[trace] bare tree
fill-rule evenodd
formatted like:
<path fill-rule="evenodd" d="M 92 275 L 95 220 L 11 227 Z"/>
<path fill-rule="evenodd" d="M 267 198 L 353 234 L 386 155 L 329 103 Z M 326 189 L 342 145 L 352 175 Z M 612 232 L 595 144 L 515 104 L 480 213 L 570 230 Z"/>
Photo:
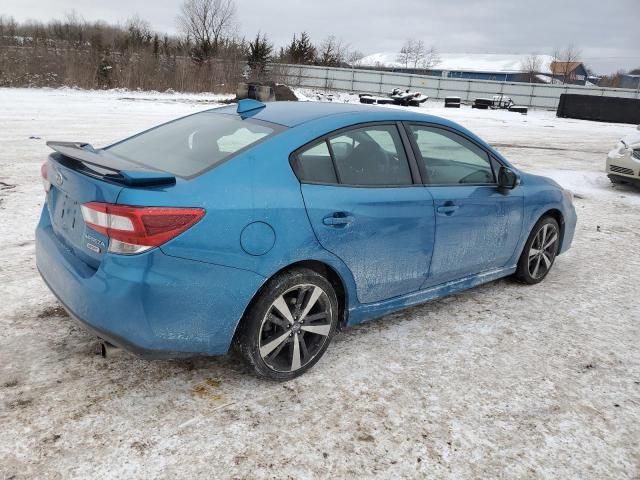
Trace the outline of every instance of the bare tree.
<path fill-rule="evenodd" d="M 424 43 L 422 40 L 414 41 L 413 47 L 410 60 L 411 60 L 414 69 L 417 69 L 420 64 L 420 67 L 425 57 L 426 52 L 426 48 Z"/>
<path fill-rule="evenodd" d="M 563 49 L 558 48 L 554 49 L 552 56 L 552 75 L 555 77 L 560 77 L 559 80 L 564 84 L 571 80 L 572 74 L 574 70 L 574 64 L 581 61 L 580 60 L 582 54 L 581 50 L 577 48 L 572 44 Z"/>
<path fill-rule="evenodd" d="M 195 45 L 194 58 L 204 61 L 217 54 L 220 43 L 224 36 L 234 28 L 236 9 L 234 0 L 185 0 L 181 7 L 181 12 L 177 19 L 178 27 L 183 34 L 194 41 Z"/>
<path fill-rule="evenodd" d="M 337 67 L 346 62 L 349 46 L 340 39 L 330 34 L 317 49 L 317 63 L 320 65 Z"/>
<path fill-rule="evenodd" d="M 140 49 L 140 48 L 149 44 L 153 38 L 153 34 L 150 23 L 136 14 L 133 16 L 127 19 L 125 28 L 128 32 L 128 46 L 134 50 Z"/>
<path fill-rule="evenodd" d="M 405 68 L 411 67 L 414 69 L 429 69 L 441 62 L 438 52 L 434 46 L 427 48 L 425 44 L 422 40 L 408 39 L 403 45 L 397 58 L 397 62 L 403 64 Z"/>
<path fill-rule="evenodd" d="M 425 51 L 424 56 L 421 63 L 421 67 L 424 69 L 429 70 L 441 63 L 441 58 L 437 49 L 433 45 Z"/>
<path fill-rule="evenodd" d="M 351 67 L 356 67 L 360 66 L 361 62 L 365 55 L 360 51 L 357 50 L 353 50 L 348 52 L 347 59 L 347 61 Z"/>
<path fill-rule="evenodd" d="M 541 57 L 536 54 L 530 54 L 523 60 L 522 65 L 522 69 L 528 79 L 529 83 L 535 83 L 536 76 L 540 71 L 542 67 L 542 61 Z"/>
<path fill-rule="evenodd" d="M 425 51 L 424 43 L 422 40 L 408 39 L 403 45 L 397 58 L 397 62 L 403 64 L 405 68 L 409 68 L 411 66 L 415 69 L 424 57 Z"/>
<path fill-rule="evenodd" d="M 408 40 L 402 47 L 396 59 L 397 62 L 401 64 L 406 68 L 408 68 L 410 63 L 411 55 L 411 44 L 412 40 Z"/>
<path fill-rule="evenodd" d="M 6 35 L 12 37 L 16 35 L 17 23 L 13 17 L 9 16 L 1 15 L 0 13 L 0 35 Z"/>

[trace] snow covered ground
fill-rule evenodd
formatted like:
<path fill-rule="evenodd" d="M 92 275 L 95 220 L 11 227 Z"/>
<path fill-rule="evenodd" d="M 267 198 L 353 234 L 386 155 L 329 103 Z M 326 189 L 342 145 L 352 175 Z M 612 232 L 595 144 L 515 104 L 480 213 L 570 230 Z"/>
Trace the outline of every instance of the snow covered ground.
<path fill-rule="evenodd" d="M 97 354 L 97 341 L 70 321 L 38 276 L 34 262 L 33 232 L 44 198 L 38 170 L 48 151 L 45 140 L 83 140 L 99 145 L 172 118 L 206 108 L 219 97 L 199 95 L 0 89 L 0 478 L 373 478 L 639 478 L 640 466 L 640 190 L 610 185 L 603 171 L 606 153 L 620 137 L 633 133 L 633 127 L 556 118 L 552 112 L 533 111 L 527 116 L 507 112 L 445 109 L 438 103 L 426 103 L 420 111 L 449 117 L 483 136 L 521 168 L 550 176 L 575 192 L 579 222 L 573 249 L 560 257 L 545 283 L 528 288 L 505 279 L 343 332 L 314 370 L 287 384 L 266 383 L 250 376 L 236 357 L 148 362 L 124 355 L 105 360 Z M 355 100 L 341 93 L 335 101 Z"/>

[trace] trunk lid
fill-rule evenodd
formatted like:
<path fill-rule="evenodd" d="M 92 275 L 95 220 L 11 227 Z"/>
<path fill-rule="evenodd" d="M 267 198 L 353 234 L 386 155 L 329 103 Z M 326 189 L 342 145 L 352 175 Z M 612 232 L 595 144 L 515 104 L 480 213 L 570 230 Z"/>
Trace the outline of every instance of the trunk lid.
<path fill-rule="evenodd" d="M 89 202 L 117 203 L 118 197 L 125 186 L 146 187 L 171 184 L 175 184 L 175 176 L 161 172 L 148 171 L 133 163 L 123 160 L 83 143 L 57 142 L 48 142 L 48 146 L 57 151 L 49 156 L 46 167 L 46 173 L 51 186 L 47 196 L 47 204 L 54 234 L 60 242 L 67 250 L 93 269 L 97 269 L 108 250 L 108 237 L 86 226 L 80 206 Z"/>
<path fill-rule="evenodd" d="M 54 233 L 64 247 L 85 263 L 94 269 L 98 268 L 107 249 L 108 243 L 107 237 L 88 228 L 85 224 L 81 210 L 81 205 L 91 201 L 99 201 L 115 203 L 123 186 L 112 183 L 87 175 L 76 170 L 56 154 L 52 154 L 49 158 L 47 169 L 47 174 L 52 186 L 47 196 L 48 209 Z"/>

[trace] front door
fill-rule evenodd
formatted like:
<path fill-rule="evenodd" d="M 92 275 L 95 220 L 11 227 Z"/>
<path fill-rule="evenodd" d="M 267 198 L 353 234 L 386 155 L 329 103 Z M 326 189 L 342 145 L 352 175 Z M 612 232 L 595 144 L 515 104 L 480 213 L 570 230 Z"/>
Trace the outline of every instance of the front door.
<path fill-rule="evenodd" d="M 409 131 L 423 163 L 423 177 L 434 200 L 436 227 L 435 245 L 428 278 L 424 286 L 432 286 L 505 266 L 514 254 L 522 227 L 523 207 L 522 191 L 518 189 L 503 191 L 497 188 L 491 157 L 488 152 L 468 139 L 451 130 L 423 125 L 409 125 Z"/>

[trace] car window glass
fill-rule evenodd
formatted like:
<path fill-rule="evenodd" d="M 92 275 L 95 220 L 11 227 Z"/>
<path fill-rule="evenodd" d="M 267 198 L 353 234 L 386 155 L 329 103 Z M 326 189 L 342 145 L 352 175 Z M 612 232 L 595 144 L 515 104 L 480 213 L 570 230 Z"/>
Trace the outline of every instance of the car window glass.
<path fill-rule="evenodd" d="M 335 137 L 331 140 L 336 143 L 345 143 L 349 144 L 354 148 L 358 145 L 358 141 L 352 137 L 348 135 L 341 135 L 337 137 Z"/>
<path fill-rule="evenodd" d="M 413 183 L 408 163 L 397 128 L 393 125 L 376 125 L 349 130 L 329 139 L 334 156 L 338 179 L 341 184 L 362 186 L 379 185 L 407 185 Z"/>
<path fill-rule="evenodd" d="M 330 153 L 326 141 L 321 142 L 303 151 L 297 155 L 298 169 L 298 175 L 302 181 L 318 183 L 337 183 L 337 180 Z"/>
<path fill-rule="evenodd" d="M 393 138 L 390 132 L 385 130 L 371 130 L 366 133 L 387 152 L 392 154 L 396 154 L 396 146 Z"/>
<path fill-rule="evenodd" d="M 248 145 L 256 142 L 269 134 L 263 131 L 253 131 L 245 127 L 242 127 L 228 135 L 222 136 L 217 142 L 219 151 L 225 153 L 232 153 L 241 149 Z"/>
<path fill-rule="evenodd" d="M 354 148 L 358 146 L 359 142 L 355 139 L 345 135 L 338 136 L 340 137 L 335 137 L 332 141 L 332 152 L 335 157 L 340 159 L 344 159 L 350 155 Z"/>
<path fill-rule="evenodd" d="M 495 183 L 494 176 L 488 154 L 482 149 L 461 136 L 447 130 L 416 125 L 412 125 L 410 128 L 423 161 L 428 183 L 440 185 L 455 184 L 471 184 Z"/>
<path fill-rule="evenodd" d="M 123 158 L 152 169 L 168 172 L 181 177 L 192 177 L 222 162 L 242 150 L 275 133 L 277 126 L 230 115 L 208 112 L 202 112 L 167 123 L 107 147 L 109 152 Z"/>

